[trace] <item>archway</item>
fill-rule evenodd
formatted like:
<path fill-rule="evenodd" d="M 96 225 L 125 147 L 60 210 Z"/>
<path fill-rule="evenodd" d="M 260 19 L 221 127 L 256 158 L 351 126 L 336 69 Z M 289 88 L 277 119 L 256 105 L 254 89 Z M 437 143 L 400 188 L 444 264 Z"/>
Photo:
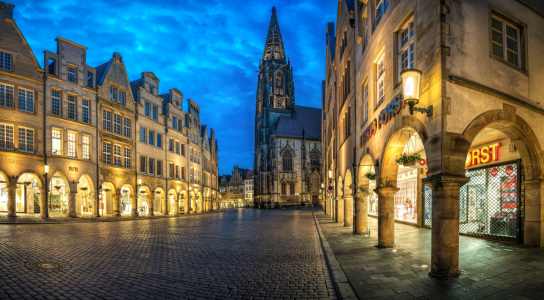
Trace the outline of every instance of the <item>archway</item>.
<path fill-rule="evenodd" d="M 186 191 L 182 190 L 179 194 L 179 214 L 187 212 L 186 207 L 186 203 L 187 195 Z"/>
<path fill-rule="evenodd" d="M 24 173 L 18 177 L 17 184 L 17 188 L 15 192 L 15 212 L 20 213 L 40 213 L 40 193 L 39 189 L 40 183 L 39 178 L 35 174 L 31 173 Z"/>
<path fill-rule="evenodd" d="M 201 213 L 203 209 L 203 204 L 202 195 L 199 191 L 196 196 L 196 208 L 198 213 Z"/>
<path fill-rule="evenodd" d="M 76 212 L 80 214 L 89 215 L 93 214 L 93 209 L 96 203 L 95 198 L 95 191 L 93 183 L 91 177 L 87 174 L 83 174 L 80 178 L 77 185 L 78 195 L 76 203 Z"/>
<path fill-rule="evenodd" d="M 128 184 L 124 184 L 121 188 L 121 201 L 120 206 L 121 214 L 130 215 L 132 214 L 133 206 L 134 205 L 133 200 L 132 200 L 135 195 L 134 191 L 132 186 Z"/>
<path fill-rule="evenodd" d="M 138 193 L 137 208 L 138 214 L 148 214 L 152 215 L 153 211 L 149 208 L 152 204 L 153 195 L 150 189 L 147 185 L 141 185 L 139 188 Z"/>
<path fill-rule="evenodd" d="M 350 169 L 347 169 L 346 172 L 344 180 L 344 194 L 343 198 L 344 202 L 344 226 L 349 227 L 353 226 L 353 190 L 352 177 Z"/>
<path fill-rule="evenodd" d="M 178 199 L 179 199 L 175 190 L 171 188 L 168 193 L 168 213 L 174 215 L 179 213 L 179 204 Z"/>
<path fill-rule="evenodd" d="M 69 182 L 65 175 L 62 171 L 57 171 L 51 178 L 49 184 L 49 209 L 50 215 L 57 216 L 63 215 L 68 215 L 69 209 L 69 205 L 70 189 Z"/>
<path fill-rule="evenodd" d="M 189 209 L 190 213 L 195 213 L 197 212 L 196 207 L 196 202 L 195 195 L 194 191 L 190 191 L 189 196 L 190 196 L 189 201 Z"/>
<path fill-rule="evenodd" d="M 372 155 L 367 154 L 361 158 L 358 168 L 356 169 L 357 173 L 357 182 L 355 198 L 355 208 L 354 233 L 359 234 L 366 234 L 368 230 L 368 215 L 377 215 L 377 195 L 372 191 L 376 188 L 375 179 L 376 175 Z"/>
<path fill-rule="evenodd" d="M 8 188 L 10 185 L 9 178 L 5 173 L 1 172 L 0 173 L 0 211 L 5 212 L 9 211 L 8 210 Z"/>
<path fill-rule="evenodd" d="M 164 214 L 164 209 L 165 209 L 164 205 L 165 193 L 163 189 L 159 187 L 160 188 L 156 188 L 154 192 L 154 199 L 153 203 L 154 209 L 154 213 L 160 213 Z"/>
<path fill-rule="evenodd" d="M 116 192 L 115 187 L 112 183 L 108 182 L 103 182 L 101 188 L 100 198 L 101 200 L 99 206 L 99 212 L 103 215 L 114 214 L 114 199 L 116 196 Z"/>

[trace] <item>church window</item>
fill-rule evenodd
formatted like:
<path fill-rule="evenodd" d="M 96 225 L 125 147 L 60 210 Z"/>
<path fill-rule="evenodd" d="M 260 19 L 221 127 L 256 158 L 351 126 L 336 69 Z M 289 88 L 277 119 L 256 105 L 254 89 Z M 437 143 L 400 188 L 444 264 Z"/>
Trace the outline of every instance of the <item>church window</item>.
<path fill-rule="evenodd" d="M 293 165 L 292 152 L 290 151 L 285 151 L 283 155 L 283 171 L 293 171 Z"/>
<path fill-rule="evenodd" d="M 287 194 L 286 191 L 286 184 L 287 183 L 283 182 L 281 184 L 281 193 L 282 195 L 286 195 Z"/>
<path fill-rule="evenodd" d="M 291 182 L 290 185 L 290 195 L 295 195 L 295 182 Z"/>
<path fill-rule="evenodd" d="M 319 165 L 320 163 L 320 156 L 318 152 L 317 151 L 313 151 L 311 154 L 310 160 L 311 158 L 311 164 L 314 165 Z"/>

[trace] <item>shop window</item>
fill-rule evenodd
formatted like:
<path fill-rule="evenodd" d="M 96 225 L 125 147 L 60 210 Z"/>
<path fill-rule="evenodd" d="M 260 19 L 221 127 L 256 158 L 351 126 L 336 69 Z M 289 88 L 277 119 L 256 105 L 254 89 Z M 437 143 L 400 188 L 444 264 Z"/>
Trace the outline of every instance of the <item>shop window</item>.
<path fill-rule="evenodd" d="M 114 133 L 120 135 L 121 135 L 122 131 L 122 119 L 121 115 L 117 114 L 114 114 Z"/>
<path fill-rule="evenodd" d="M 146 138 L 146 129 L 142 127 L 140 127 L 140 142 L 145 143 L 147 143 Z"/>
<path fill-rule="evenodd" d="M 124 118 L 124 136 L 130 138 L 131 136 L 131 120 L 129 118 L 125 117 Z"/>
<path fill-rule="evenodd" d="M 75 120 L 76 120 L 76 96 L 72 94 L 68 94 L 68 119 Z"/>
<path fill-rule="evenodd" d="M 158 176 L 162 176 L 162 162 L 161 160 L 157 160 L 156 171 L 156 175 Z"/>
<path fill-rule="evenodd" d="M 62 131 L 57 129 L 52 129 L 52 154 L 55 155 L 62 155 L 62 145 L 63 147 L 62 138 Z"/>
<path fill-rule="evenodd" d="M 18 127 L 18 149 L 19 151 L 30 152 L 34 152 L 34 131 L 35 130 L 26 128 L 20 127 Z"/>
<path fill-rule="evenodd" d="M 68 156 L 70 157 L 74 157 L 78 156 L 76 154 L 77 137 L 76 133 L 72 132 L 68 132 Z"/>
<path fill-rule="evenodd" d="M 18 110 L 33 113 L 34 111 L 34 93 L 33 91 L 20 88 L 18 88 Z"/>
<path fill-rule="evenodd" d="M 112 132 L 111 121 L 111 111 L 107 110 L 103 110 L 103 130 Z"/>
<path fill-rule="evenodd" d="M 122 161 L 121 150 L 121 146 L 119 145 L 114 145 L 114 165 L 117 166 L 121 167 L 123 166 Z"/>
<path fill-rule="evenodd" d="M 56 90 L 52 90 L 52 115 L 59 116 L 61 116 L 61 106 L 60 95 L 60 91 Z M 0 103 L 1 105 L 1 101 L 0 99 Z"/>
<path fill-rule="evenodd" d="M 82 102 L 82 122 L 85 123 L 89 124 L 90 122 L 90 101 L 86 99 L 83 99 Z"/>
<path fill-rule="evenodd" d="M 155 168 L 154 164 L 154 160 L 153 158 L 149 158 L 148 165 L 148 173 L 150 174 L 154 174 L 155 169 L 153 168 Z"/>
<path fill-rule="evenodd" d="M 494 13 L 492 16 L 492 34 L 491 38 L 492 48 L 492 53 L 494 57 L 501 59 L 511 64 L 521 68 L 525 68 L 522 64 L 523 60 L 524 46 L 522 42 L 522 35 L 524 28 L 521 26 L 516 24 L 507 18 Z"/>
<path fill-rule="evenodd" d="M 6 85 L 2 84 L 0 84 L 0 106 L 3 107 L 10 108 L 14 108 L 14 90 L 13 86 Z"/>
<path fill-rule="evenodd" d="M 140 172 L 142 173 L 146 173 L 146 162 L 147 158 L 144 156 L 140 156 Z"/>
<path fill-rule="evenodd" d="M 377 75 L 376 87 L 377 95 L 377 104 L 375 108 L 377 109 L 385 99 L 385 53 L 383 53 L 379 59 L 376 65 Z"/>
<path fill-rule="evenodd" d="M 122 91 L 119 91 L 119 104 L 124 105 L 122 106 L 126 106 L 126 92 Z"/>
<path fill-rule="evenodd" d="M 112 155 L 111 151 L 112 151 L 111 147 L 111 143 L 105 142 L 103 144 L 103 163 L 111 165 L 112 163 Z"/>
<path fill-rule="evenodd" d="M 291 151 L 288 150 L 283 153 L 283 171 L 293 171 L 293 164 L 292 159 L 293 161 L 293 156 Z"/>
<path fill-rule="evenodd" d="M 91 149 L 90 142 L 90 136 L 88 136 L 84 135 L 83 137 L 82 135 L 82 155 L 83 159 L 89 160 L 90 158 L 90 147 Z"/>
<path fill-rule="evenodd" d="M 125 147 L 124 150 L 124 167 L 127 168 L 131 168 L 131 152 L 130 148 Z"/>
<path fill-rule="evenodd" d="M 117 88 L 113 87 L 110 87 L 110 101 L 115 102 L 117 102 L 117 96 L 118 92 Z"/>
<path fill-rule="evenodd" d="M 12 55 L 13 54 L 2 51 L 0 51 L 0 69 L 11 71 L 12 69 Z"/>
<path fill-rule="evenodd" d="M 67 78 L 69 82 L 77 82 L 77 68 L 76 68 L 72 66 L 68 66 L 67 70 L 68 76 Z"/>

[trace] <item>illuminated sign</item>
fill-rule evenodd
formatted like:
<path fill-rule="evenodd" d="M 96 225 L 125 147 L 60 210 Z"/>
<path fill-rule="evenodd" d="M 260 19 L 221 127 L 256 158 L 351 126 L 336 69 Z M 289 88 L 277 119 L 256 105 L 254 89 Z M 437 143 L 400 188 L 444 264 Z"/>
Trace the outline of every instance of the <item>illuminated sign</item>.
<path fill-rule="evenodd" d="M 78 172 L 78 168 L 76 167 L 69 167 L 69 171 Z"/>
<path fill-rule="evenodd" d="M 0 158 L 0 162 L 3 163 L 8 164 L 23 165 L 26 163 L 22 160 L 20 160 L 8 158 Z"/>
<path fill-rule="evenodd" d="M 109 173 L 108 176 L 114 178 L 120 179 L 124 179 L 127 180 L 128 178 L 128 177 L 123 175 L 117 174 L 113 174 Z"/>
<path fill-rule="evenodd" d="M 401 109 L 405 107 L 405 103 L 403 99 L 403 95 L 401 91 L 401 93 L 397 94 L 393 99 L 380 113 L 377 120 L 375 119 L 363 130 L 363 134 L 361 136 L 361 144 L 364 145 L 376 134 L 378 129 L 381 129 L 382 125 L 385 125 L 391 120 L 398 114 L 400 113 Z"/>
<path fill-rule="evenodd" d="M 468 152 L 465 165 L 467 167 L 474 166 L 478 164 L 483 164 L 498 160 L 498 150 L 502 143 L 496 143 L 491 145 L 482 147 L 482 148 L 473 150 Z"/>

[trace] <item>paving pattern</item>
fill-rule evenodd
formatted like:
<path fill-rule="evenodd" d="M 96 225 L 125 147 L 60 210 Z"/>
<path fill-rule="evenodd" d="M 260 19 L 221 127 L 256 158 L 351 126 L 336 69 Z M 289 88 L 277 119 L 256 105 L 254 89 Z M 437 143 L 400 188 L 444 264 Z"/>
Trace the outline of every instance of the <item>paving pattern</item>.
<path fill-rule="evenodd" d="M 377 218 L 369 218 L 370 236 L 353 235 L 351 229 L 339 223 L 335 223 L 321 212 L 316 212 L 319 223 L 336 258 L 359 299 L 464 299 L 544 299 L 544 248 L 535 248 L 519 246 L 511 243 L 493 241 L 464 236 L 460 236 L 460 263 L 461 277 L 444 280 L 428 277 L 429 269 L 421 266 L 430 265 L 431 230 L 395 223 L 395 248 L 379 249 L 375 247 L 377 243 Z"/>
<path fill-rule="evenodd" d="M 11 225 L 0 225 L 0 298 L 27 299 L 217 299 L 336 298 L 330 276 L 318 243 L 318 238 L 313 216 L 310 210 L 252 210 L 232 209 L 227 212 L 183 217 L 113 222 Z M 56 270 L 36 269 L 36 262 L 59 262 L 64 268 Z"/>

